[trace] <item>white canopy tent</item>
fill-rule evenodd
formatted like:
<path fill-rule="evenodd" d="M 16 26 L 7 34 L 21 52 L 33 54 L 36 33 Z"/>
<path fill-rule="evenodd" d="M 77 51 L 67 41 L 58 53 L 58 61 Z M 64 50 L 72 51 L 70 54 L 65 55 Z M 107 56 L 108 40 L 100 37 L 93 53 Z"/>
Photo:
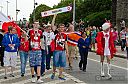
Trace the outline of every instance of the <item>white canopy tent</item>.
<path fill-rule="evenodd" d="M 0 13 L 0 22 L 10 22 L 11 20 L 5 15 L 1 12 Z"/>
<path fill-rule="evenodd" d="M 10 22 L 11 20 L 5 15 L 1 12 L 0 13 L 0 29 L 2 29 L 2 24 L 5 22 Z"/>

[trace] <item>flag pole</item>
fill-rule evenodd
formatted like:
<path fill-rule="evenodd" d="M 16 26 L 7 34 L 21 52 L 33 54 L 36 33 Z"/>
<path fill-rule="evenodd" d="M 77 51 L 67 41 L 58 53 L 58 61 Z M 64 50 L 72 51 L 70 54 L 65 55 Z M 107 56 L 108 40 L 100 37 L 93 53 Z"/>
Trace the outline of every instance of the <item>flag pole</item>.
<path fill-rule="evenodd" d="M 76 6 L 75 0 L 74 0 L 73 5 L 73 25 L 75 29 L 75 4 Z"/>

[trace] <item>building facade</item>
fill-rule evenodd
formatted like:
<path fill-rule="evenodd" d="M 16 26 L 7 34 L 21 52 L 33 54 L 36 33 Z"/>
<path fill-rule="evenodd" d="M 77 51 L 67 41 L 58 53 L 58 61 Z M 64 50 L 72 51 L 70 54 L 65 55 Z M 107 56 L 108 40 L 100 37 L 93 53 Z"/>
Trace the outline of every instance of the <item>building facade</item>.
<path fill-rule="evenodd" d="M 118 28 L 119 32 L 120 30 L 120 22 L 122 18 L 126 23 L 126 26 L 128 26 L 128 0 L 117 0 L 117 7 L 116 12 L 117 10 L 116 15 L 116 24 Z"/>

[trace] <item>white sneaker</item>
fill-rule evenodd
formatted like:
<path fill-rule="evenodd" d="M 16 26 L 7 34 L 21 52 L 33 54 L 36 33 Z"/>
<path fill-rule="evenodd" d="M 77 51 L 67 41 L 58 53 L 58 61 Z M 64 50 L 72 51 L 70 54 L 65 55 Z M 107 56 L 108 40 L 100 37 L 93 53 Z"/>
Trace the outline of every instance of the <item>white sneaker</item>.
<path fill-rule="evenodd" d="M 111 73 L 110 75 L 108 72 L 108 76 L 110 77 L 107 78 L 112 79 Z"/>
<path fill-rule="evenodd" d="M 101 73 L 101 77 L 105 77 L 105 74 L 103 73 Z"/>
<path fill-rule="evenodd" d="M 43 83 L 44 81 L 43 82 L 40 78 L 39 80 L 38 78 L 37 83 Z"/>
<path fill-rule="evenodd" d="M 34 76 L 31 80 L 32 83 L 35 83 L 36 82 L 36 78 Z"/>
<path fill-rule="evenodd" d="M 105 64 L 101 63 L 101 77 L 105 77 L 104 70 L 104 65 Z"/>

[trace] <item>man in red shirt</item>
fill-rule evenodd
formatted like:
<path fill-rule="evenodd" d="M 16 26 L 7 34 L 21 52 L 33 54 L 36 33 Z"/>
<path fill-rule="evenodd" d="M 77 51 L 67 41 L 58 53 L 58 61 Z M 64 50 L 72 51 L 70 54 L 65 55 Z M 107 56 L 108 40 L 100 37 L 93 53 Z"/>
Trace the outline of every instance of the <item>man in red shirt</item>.
<path fill-rule="evenodd" d="M 60 24 L 58 29 L 59 31 L 60 32 L 56 35 L 55 40 L 55 51 L 53 53 L 53 73 L 51 77 L 51 79 L 54 79 L 56 70 L 56 67 L 59 67 L 59 77 L 58 78 L 62 80 L 66 80 L 63 75 L 62 73 L 64 68 L 66 65 L 66 53 L 68 57 L 68 51 L 67 40 L 67 36 L 68 35 L 64 34 L 65 25 L 64 24 Z"/>
<path fill-rule="evenodd" d="M 42 57 L 41 47 L 40 43 L 41 45 L 41 40 L 40 40 L 42 36 L 42 31 L 38 29 L 39 25 L 39 22 L 37 21 L 35 21 L 33 25 L 34 28 L 29 31 L 30 41 L 30 50 L 29 55 L 30 53 L 29 57 L 30 56 L 29 58 L 31 70 L 32 78 L 32 80 L 31 80 L 33 83 L 36 82 L 34 75 L 34 67 L 37 66 L 37 82 L 39 83 L 43 82 L 40 78 L 41 65 Z"/>

